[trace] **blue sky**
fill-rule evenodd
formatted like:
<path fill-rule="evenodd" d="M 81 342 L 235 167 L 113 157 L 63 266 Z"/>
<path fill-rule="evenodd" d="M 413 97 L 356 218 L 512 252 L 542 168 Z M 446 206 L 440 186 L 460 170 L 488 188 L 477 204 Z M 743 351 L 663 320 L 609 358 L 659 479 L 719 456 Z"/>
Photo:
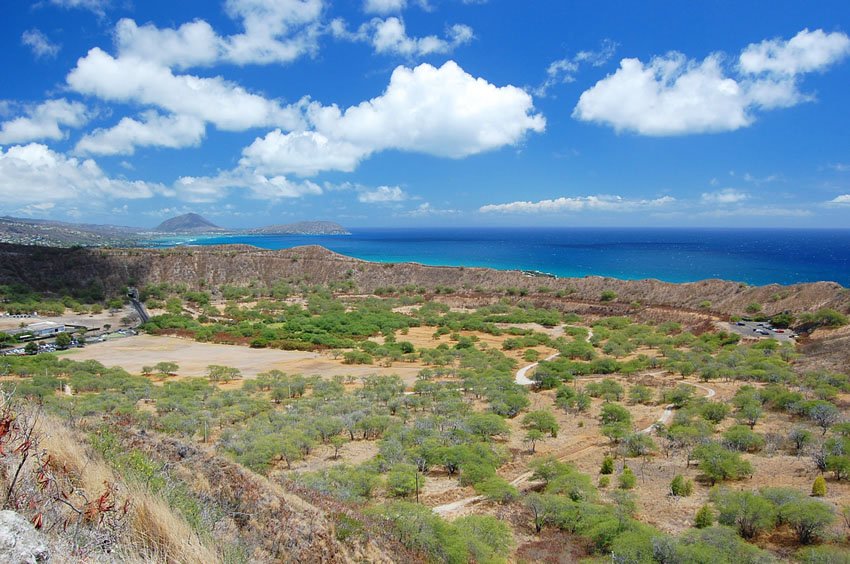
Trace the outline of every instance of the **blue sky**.
<path fill-rule="evenodd" d="M 5 75 L 0 87 L 0 215 L 145 226 L 193 210 L 226 227 L 249 226 L 313 219 L 334 220 L 348 226 L 749 226 L 850 227 L 850 6 L 845 2 L 703 2 L 589 2 L 477 0 L 230 0 L 220 1 L 43 0 L 6 2 L 0 10 L 0 60 Z"/>

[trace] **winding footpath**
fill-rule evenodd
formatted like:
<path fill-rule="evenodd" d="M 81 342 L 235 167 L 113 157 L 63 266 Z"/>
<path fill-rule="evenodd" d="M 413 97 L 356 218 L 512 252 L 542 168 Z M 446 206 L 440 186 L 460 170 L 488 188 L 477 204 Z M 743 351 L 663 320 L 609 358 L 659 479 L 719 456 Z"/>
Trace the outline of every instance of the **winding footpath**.
<path fill-rule="evenodd" d="M 431 511 L 443 517 L 450 516 L 467 506 L 485 500 L 484 496 L 478 495 L 465 498 L 449 503 L 433 507 Z M 651 433 L 655 429 L 657 424 L 667 424 L 673 416 L 675 408 L 673 404 L 668 404 L 660 416 L 653 424 L 638 432 L 645 434 Z M 537 367 L 540 362 L 535 362 L 521 368 L 516 372 L 515 381 L 518 385 L 527 386 L 535 383 L 527 377 L 528 372 Z M 520 475 L 510 482 L 512 486 L 517 487 L 526 482 L 532 477 L 533 472 L 527 471 Z M 690 385 L 703 390 L 706 392 L 705 398 L 713 398 L 716 394 L 715 390 L 703 385 L 690 383 Z M 561 353 L 555 353 L 543 359 L 548 362 L 559 356 Z M 586 339 L 589 343 L 594 334 L 590 329 Z M 667 371 L 658 371 L 648 375 L 660 375 Z"/>

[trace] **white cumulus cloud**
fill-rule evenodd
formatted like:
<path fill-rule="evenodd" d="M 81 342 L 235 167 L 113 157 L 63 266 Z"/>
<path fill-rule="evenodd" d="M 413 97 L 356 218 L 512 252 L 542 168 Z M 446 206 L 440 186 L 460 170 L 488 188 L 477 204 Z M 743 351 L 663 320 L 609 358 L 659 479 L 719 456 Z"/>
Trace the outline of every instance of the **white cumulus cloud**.
<path fill-rule="evenodd" d="M 199 145 L 205 134 L 205 126 L 203 121 L 194 117 L 179 115 L 164 116 L 154 111 L 143 112 L 140 120 L 127 117 L 120 120 L 118 124 L 108 129 L 98 129 L 84 136 L 76 145 L 75 151 L 79 153 L 109 155 L 128 155 L 133 154 L 137 146 L 151 146 L 171 148 L 178 148 Z"/>
<path fill-rule="evenodd" d="M 804 30 L 788 41 L 776 39 L 748 46 L 741 52 L 735 69 L 728 69 L 722 54 L 713 54 L 700 61 L 691 60 L 681 53 L 671 53 L 651 59 L 647 64 L 635 58 L 622 59 L 618 70 L 600 81 L 582 94 L 572 116 L 579 120 L 609 125 L 618 131 L 630 131 L 645 135 L 663 136 L 730 131 L 749 126 L 754 122 L 756 112 L 793 106 L 814 99 L 799 90 L 799 77 L 805 73 L 823 70 L 850 54 L 850 39 L 846 34 Z M 729 70 L 737 71 L 737 76 L 730 76 Z"/>
<path fill-rule="evenodd" d="M 535 112 L 531 95 L 513 85 L 500 87 L 468 74 L 452 60 L 437 68 L 424 63 L 412 69 L 401 66 L 395 69 L 387 88 L 382 95 L 346 109 L 314 103 L 307 107 L 307 119 L 314 131 L 309 133 L 284 134 L 275 130 L 244 149 L 241 164 L 271 173 L 299 173 L 324 170 L 353 170 L 361 159 L 380 151 L 393 149 L 453 158 L 459 158 L 519 143 L 529 131 L 542 132 L 545 128 L 545 118 Z"/>
<path fill-rule="evenodd" d="M 573 113 L 577 119 L 611 125 L 618 131 L 629 130 L 646 135 L 673 135 L 690 133 L 734 130 L 749 125 L 752 119 L 747 113 L 746 95 L 738 83 L 724 75 L 719 57 L 712 55 L 700 63 L 689 61 L 681 54 L 674 53 L 652 59 L 646 66 L 638 59 L 623 59 L 618 70 L 583 93 Z"/>
<path fill-rule="evenodd" d="M 324 170 L 334 170 L 346 172 L 352 172 L 362 159 L 372 152 L 368 149 L 343 140 L 329 138 L 321 133 L 313 131 L 304 131 L 285 133 L 277 128 L 261 138 L 256 139 L 251 145 L 244 149 L 241 164 L 248 167 L 253 167 L 265 172 L 293 173 L 302 176 L 312 176 Z"/>
<path fill-rule="evenodd" d="M 846 34 L 839 32 L 826 33 L 820 29 L 812 31 L 804 29 L 789 40 L 773 39 L 750 45 L 741 52 L 738 65 L 743 72 L 755 74 L 762 73 L 772 73 L 786 75 L 794 75 L 823 70 L 850 54 L 850 39 Z"/>
<path fill-rule="evenodd" d="M 63 98 L 61 99 L 49 100 L 37 105 L 25 106 L 21 116 L 0 123 L 0 144 L 26 143 L 30 141 L 46 139 L 57 140 L 66 137 L 62 127 L 68 127 L 75 128 L 84 125 L 90 117 L 85 105 L 79 102 L 71 102 Z"/>
<path fill-rule="evenodd" d="M 297 108 L 281 106 L 278 102 L 250 92 L 239 86 L 220 77 L 204 78 L 192 75 L 175 75 L 166 67 L 154 62 L 134 57 L 123 57 L 115 58 L 98 48 L 92 48 L 86 56 L 79 59 L 76 66 L 67 76 L 67 83 L 75 91 L 115 102 L 134 102 L 139 104 L 156 106 L 175 114 L 194 117 L 214 124 L 221 130 L 238 131 L 261 126 L 279 126 L 291 129 L 298 127 L 301 122 L 300 113 Z"/>
<path fill-rule="evenodd" d="M 196 66 L 207 66 L 222 62 L 241 64 L 287 63 L 317 50 L 321 29 L 320 20 L 324 7 L 323 0 L 226 0 L 225 11 L 233 19 L 241 22 L 244 29 L 242 33 L 226 36 L 219 35 L 208 22 L 198 19 L 175 28 L 160 28 L 152 24 L 139 25 L 131 19 L 121 19 L 114 30 L 119 55 L 153 61 L 168 67 L 185 68 Z"/>
<path fill-rule="evenodd" d="M 480 213 L 522 213 L 526 214 L 537 213 L 555 213 L 576 212 L 589 210 L 604 211 L 633 211 L 651 208 L 658 208 L 674 202 L 674 197 L 666 196 L 654 199 L 629 199 L 619 196 L 600 195 L 596 196 L 563 197 L 536 201 L 518 201 L 502 204 L 488 204 L 479 208 Z"/>
<path fill-rule="evenodd" d="M 53 151 L 43 144 L 32 143 L 27 145 L 10 146 L 5 152 L 0 148 L 0 205 L 7 204 L 23 205 L 32 204 L 46 204 L 58 202 L 93 201 L 100 199 L 134 199 L 151 197 L 156 193 L 168 193 L 163 185 L 112 178 L 105 174 L 93 160 L 72 158 Z"/>
<path fill-rule="evenodd" d="M 448 54 L 461 45 L 467 44 L 474 39 L 474 33 L 471 27 L 463 24 L 454 24 L 447 27 L 444 36 L 431 35 L 416 37 L 408 35 L 405 22 L 399 17 L 392 16 L 385 19 L 375 18 L 359 27 L 356 31 L 349 31 L 343 19 L 336 19 L 331 22 L 329 29 L 336 38 L 351 41 L 370 42 L 376 53 L 402 56 L 408 58 L 413 58 L 436 54 Z"/>
<path fill-rule="evenodd" d="M 408 57 L 448 53 L 452 51 L 457 47 L 470 42 L 474 37 L 473 31 L 468 25 L 456 24 L 448 27 L 445 39 L 434 35 L 417 38 L 408 36 L 404 22 L 399 18 L 391 17 L 384 20 L 373 21 L 374 32 L 371 41 L 376 52 L 396 54 Z"/>
<path fill-rule="evenodd" d="M 828 202 L 829 204 L 840 205 L 850 205 L 850 194 L 844 194 L 836 197 Z"/>

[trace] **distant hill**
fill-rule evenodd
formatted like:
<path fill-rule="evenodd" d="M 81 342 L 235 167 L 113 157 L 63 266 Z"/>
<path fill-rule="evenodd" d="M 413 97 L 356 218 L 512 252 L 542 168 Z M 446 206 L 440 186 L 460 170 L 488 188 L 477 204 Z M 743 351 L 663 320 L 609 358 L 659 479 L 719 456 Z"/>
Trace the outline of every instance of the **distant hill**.
<path fill-rule="evenodd" d="M 224 229 L 207 220 L 198 214 L 194 213 L 189 213 L 171 218 L 158 225 L 154 230 L 159 232 L 180 233 L 200 233 L 218 231 L 223 231 Z"/>
<path fill-rule="evenodd" d="M 60 247 L 84 246 L 89 247 L 130 247 L 145 246 L 162 234 L 184 234 L 195 235 L 209 233 L 222 233 L 270 235 L 350 235 L 348 231 L 337 223 L 326 221 L 306 221 L 247 229 L 227 229 L 218 226 L 196 213 L 189 213 L 168 219 L 153 229 L 110 225 L 81 224 L 50 220 L 26 218 L 0 217 L 0 243 Z"/>
<path fill-rule="evenodd" d="M 342 226 L 336 223 L 327 221 L 302 221 L 289 224 L 280 224 L 251 229 L 247 230 L 248 233 L 257 234 L 286 234 L 309 235 L 348 235 L 351 233 Z"/>
<path fill-rule="evenodd" d="M 138 244 L 137 228 L 108 225 L 78 224 L 58 221 L 24 218 L 0 217 L 0 243 L 6 243 L 47 246 L 66 247 L 75 245 L 96 246 L 133 246 Z"/>

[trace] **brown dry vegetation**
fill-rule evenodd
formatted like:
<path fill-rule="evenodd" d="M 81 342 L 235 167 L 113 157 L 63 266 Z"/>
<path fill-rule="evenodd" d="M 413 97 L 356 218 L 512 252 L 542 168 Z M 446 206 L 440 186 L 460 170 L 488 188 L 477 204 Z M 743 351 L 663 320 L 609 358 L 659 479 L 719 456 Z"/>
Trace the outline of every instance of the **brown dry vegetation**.
<path fill-rule="evenodd" d="M 186 284 L 194 288 L 258 282 L 268 286 L 279 280 L 288 279 L 320 284 L 352 280 L 360 291 L 371 292 L 380 287 L 414 285 L 432 289 L 444 285 L 471 293 L 512 287 L 535 291 L 541 287 L 569 292 L 568 300 L 575 303 L 599 304 L 600 293 L 610 289 L 618 294 L 617 303 L 606 303 L 605 308 L 629 307 L 632 301 L 659 306 L 697 310 L 703 301 L 710 302 L 712 311 L 724 314 L 742 314 L 749 303 L 761 303 L 767 315 L 787 310 L 806 311 L 829 307 L 845 311 L 850 301 L 847 290 L 832 281 L 788 286 L 772 285 L 757 287 L 720 280 L 708 280 L 685 284 L 674 284 L 651 280 L 629 281 L 598 277 L 552 279 L 529 276 L 517 271 L 502 271 L 480 268 L 432 267 L 408 263 L 377 264 L 342 256 L 315 245 L 277 251 L 267 251 L 248 246 L 233 245 L 216 247 L 159 249 L 62 249 L 0 245 L 0 283 L 21 283 L 38 291 L 74 284 L 102 283 L 108 291 L 118 291 L 132 281 L 140 285 L 165 282 Z M 547 294 L 549 300 L 558 301 Z"/>

